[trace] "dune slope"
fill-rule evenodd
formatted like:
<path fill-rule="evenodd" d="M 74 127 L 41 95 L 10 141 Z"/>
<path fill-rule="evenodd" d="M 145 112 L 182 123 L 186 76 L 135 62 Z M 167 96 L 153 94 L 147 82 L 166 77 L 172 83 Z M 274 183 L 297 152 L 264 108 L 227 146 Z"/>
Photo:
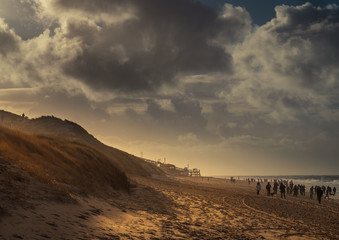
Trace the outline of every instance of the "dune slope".
<path fill-rule="evenodd" d="M 153 165 L 146 162 L 139 158 L 121 150 L 106 145 L 102 143 L 78 124 L 68 120 L 62 120 L 53 116 L 43 116 L 38 118 L 32 119 L 14 114 L 6 111 L 0 110 L 0 126 L 18 130 L 30 134 L 37 134 L 66 139 L 87 145 L 104 155 L 116 166 L 127 174 L 129 175 L 150 176 L 153 174 L 158 174 L 162 175 L 163 173 L 160 169 Z"/>
<path fill-rule="evenodd" d="M 55 190 L 61 191 L 65 193 L 75 192 L 80 193 L 94 193 L 107 188 L 116 189 L 122 189 L 128 191 L 129 185 L 126 174 L 122 171 L 108 158 L 103 154 L 91 147 L 82 143 L 61 138 L 41 135 L 31 135 L 2 127 L 0 127 L 0 154 L 2 165 L 2 171 L 4 172 L 10 168 L 15 168 L 19 174 L 24 175 L 23 180 L 28 181 L 31 177 L 38 179 L 42 182 L 47 184 Z M 8 178 L 15 178 L 15 174 L 8 174 Z"/>

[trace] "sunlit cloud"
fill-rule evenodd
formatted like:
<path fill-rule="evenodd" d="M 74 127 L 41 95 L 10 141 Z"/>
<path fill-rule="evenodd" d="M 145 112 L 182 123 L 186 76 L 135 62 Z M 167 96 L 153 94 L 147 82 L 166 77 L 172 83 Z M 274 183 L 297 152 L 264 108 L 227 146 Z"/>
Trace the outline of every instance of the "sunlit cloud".
<path fill-rule="evenodd" d="M 160 155 L 166 152 L 178 164 L 191 154 L 201 166 L 209 154 L 214 156 L 213 162 L 225 166 L 233 160 L 225 156 L 239 157 L 238 167 L 252 163 L 251 153 L 256 150 L 258 159 L 263 155 L 268 159 L 290 159 L 292 154 L 302 162 L 325 153 L 327 162 L 332 164 L 339 153 L 335 146 L 338 142 L 339 97 L 339 47 L 339 8 L 334 4 L 324 7 L 316 7 L 308 3 L 298 6 L 276 6 L 276 17 L 261 26 L 254 25 L 250 14 L 245 8 L 226 4 L 220 8 L 214 8 L 194 1 L 162 0 L 95 1 L 91 0 L 28 0 L 18 1 L 0 0 L 0 89 L 0 107 L 18 113 L 24 112 L 33 117 L 50 114 L 77 121 L 93 133 L 111 144 L 123 147 L 136 153 L 142 148 Z"/>

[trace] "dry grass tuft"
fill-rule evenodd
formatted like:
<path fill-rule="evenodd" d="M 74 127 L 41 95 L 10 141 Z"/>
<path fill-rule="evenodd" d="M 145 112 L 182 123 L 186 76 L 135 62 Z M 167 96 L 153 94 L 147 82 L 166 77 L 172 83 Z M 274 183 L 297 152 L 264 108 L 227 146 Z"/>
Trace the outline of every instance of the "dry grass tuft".
<path fill-rule="evenodd" d="M 0 127 L 0 155 L 14 162 L 22 169 L 27 171 L 32 175 L 37 177 L 42 181 L 50 185 L 57 190 L 67 193 L 75 191 L 86 194 L 106 191 L 110 189 L 122 189 L 128 191 L 129 187 L 128 180 L 125 173 L 118 168 L 114 163 L 103 154 L 91 147 L 85 144 L 61 138 L 38 135 L 32 135 L 2 127 Z"/>

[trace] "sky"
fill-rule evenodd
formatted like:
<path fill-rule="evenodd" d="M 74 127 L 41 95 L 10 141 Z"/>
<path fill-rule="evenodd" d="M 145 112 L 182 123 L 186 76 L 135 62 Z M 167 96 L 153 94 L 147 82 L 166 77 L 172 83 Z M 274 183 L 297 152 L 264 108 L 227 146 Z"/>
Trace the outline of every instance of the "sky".
<path fill-rule="evenodd" d="M 339 174 L 339 1 L 243 0 L 75 0 L 0 0 L 0 109 L 34 118 L 43 115 L 51 115 L 77 122 L 102 142 L 138 156 L 173 164 L 181 167 L 200 168 L 203 175 L 265 175 L 308 174 Z"/>

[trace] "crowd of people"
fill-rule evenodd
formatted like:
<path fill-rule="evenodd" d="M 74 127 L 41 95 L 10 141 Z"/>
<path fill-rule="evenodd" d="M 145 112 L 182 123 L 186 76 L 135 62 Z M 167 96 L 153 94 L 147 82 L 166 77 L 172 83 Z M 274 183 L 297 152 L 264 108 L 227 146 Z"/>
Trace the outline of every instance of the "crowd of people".
<path fill-rule="evenodd" d="M 261 185 L 266 183 L 265 189 L 266 189 L 267 196 L 271 196 L 278 195 L 278 190 L 279 190 L 281 198 L 286 198 L 286 194 L 292 195 L 294 197 L 298 197 L 298 195 L 305 196 L 306 194 L 306 185 L 297 184 L 299 185 L 294 184 L 292 180 L 288 181 L 289 180 L 274 180 L 270 182 L 266 179 L 259 179 L 256 181 L 252 178 L 253 179 L 247 179 L 250 185 L 251 182 L 257 182 L 256 187 L 257 195 L 259 195 L 261 190 Z M 323 196 L 328 199 L 336 194 L 336 187 L 324 186 L 311 186 L 309 190 L 309 196 L 311 200 L 315 194 L 320 205 Z"/>

